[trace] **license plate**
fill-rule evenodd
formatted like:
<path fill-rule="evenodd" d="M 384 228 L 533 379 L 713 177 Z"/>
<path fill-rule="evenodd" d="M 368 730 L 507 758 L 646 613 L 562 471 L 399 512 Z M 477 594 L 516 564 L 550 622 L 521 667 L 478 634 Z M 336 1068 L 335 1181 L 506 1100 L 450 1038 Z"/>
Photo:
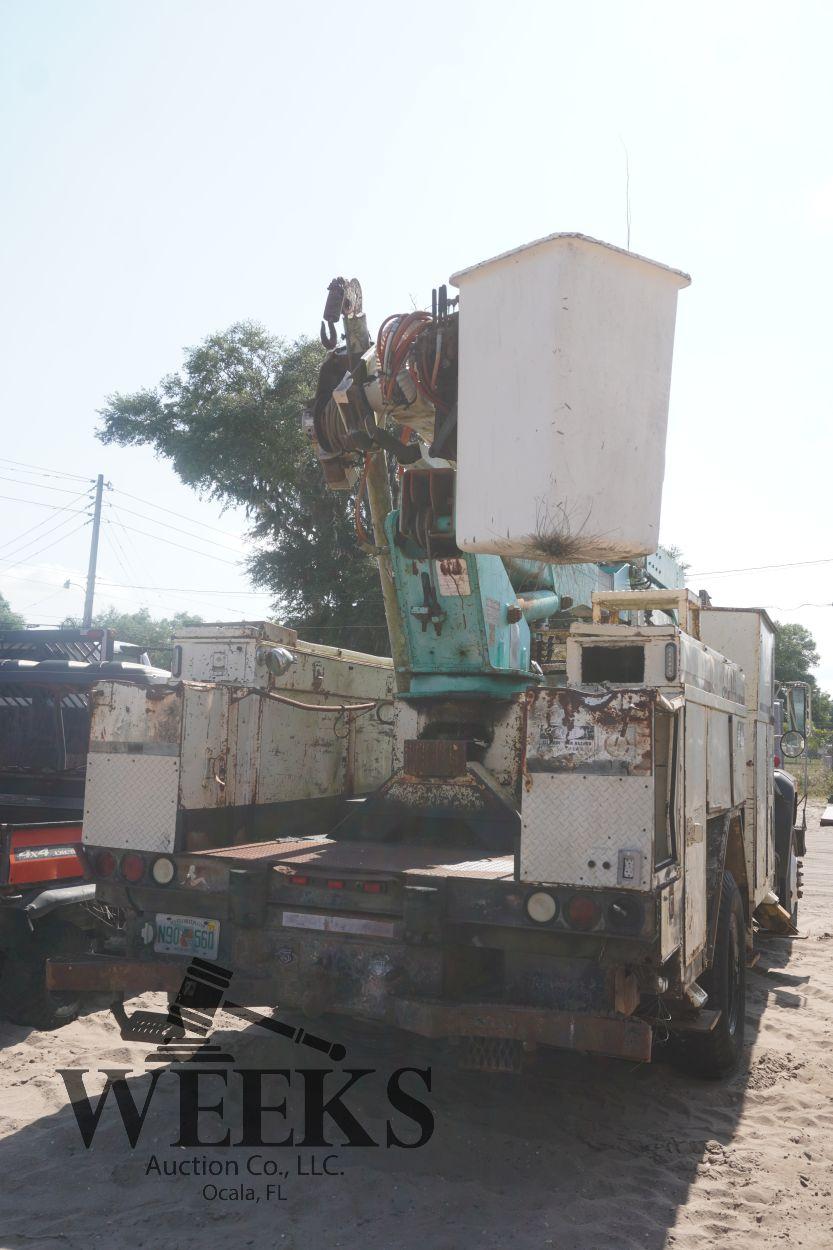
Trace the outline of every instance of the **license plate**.
<path fill-rule="evenodd" d="M 154 950 L 159 953 L 169 953 L 189 956 L 196 955 L 208 960 L 216 960 L 218 955 L 220 923 L 214 919 L 188 917 L 175 915 L 157 914 L 156 919 Z"/>

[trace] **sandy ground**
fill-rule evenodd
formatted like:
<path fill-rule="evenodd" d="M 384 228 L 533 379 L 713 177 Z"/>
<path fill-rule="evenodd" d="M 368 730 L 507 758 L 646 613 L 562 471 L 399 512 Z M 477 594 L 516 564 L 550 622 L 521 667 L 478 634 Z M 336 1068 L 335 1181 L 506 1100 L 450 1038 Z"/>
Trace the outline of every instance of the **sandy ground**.
<path fill-rule="evenodd" d="M 196 1150 L 177 1148 L 177 1079 L 170 1071 L 161 1077 L 139 1143 L 131 1150 L 114 1106 L 108 1101 L 91 1149 L 85 1150 L 58 1068 L 87 1068 L 90 1093 L 102 1088 L 98 1068 L 130 1068 L 130 1087 L 140 1104 L 148 1088 L 147 1047 L 122 1043 L 108 1012 L 94 1012 L 56 1033 L 38 1033 L 0 1024 L 0 1248 L 98 1246 L 317 1248 L 334 1247 L 501 1247 L 613 1248 L 797 1246 L 829 1250 L 833 1237 L 833 830 L 818 830 L 819 808 L 813 811 L 799 941 L 769 940 L 750 979 L 747 1022 L 748 1054 L 742 1072 L 724 1084 L 695 1083 L 661 1062 L 647 1068 L 557 1054 L 524 1080 L 459 1074 L 411 1039 L 344 1035 L 351 1066 L 375 1067 L 379 1073 L 351 1103 L 382 1146 L 334 1150 L 334 1176 L 298 1176 L 330 1152 L 303 1148 Z M 385 1081 L 393 1067 L 437 1061 L 430 1103 L 437 1121 L 432 1140 L 420 1150 L 384 1149 Z M 216 1039 L 233 1052 L 238 1065 L 280 1068 L 310 1062 L 294 1048 L 225 1018 Z M 239 1160 L 239 1179 L 146 1174 L 152 1156 L 160 1160 Z M 246 1160 L 256 1154 L 276 1162 L 282 1194 L 266 1200 L 266 1179 L 245 1176 Z M 204 1185 L 230 1186 L 250 1185 L 259 1201 L 204 1197 Z M 239 1094 L 230 1086 L 224 1115 L 239 1136 Z M 289 1122 L 303 1133 L 302 1111 L 290 1108 Z M 219 1121 L 209 1116 L 203 1133 L 211 1135 Z M 414 1125 L 399 1117 L 402 1132 Z"/>

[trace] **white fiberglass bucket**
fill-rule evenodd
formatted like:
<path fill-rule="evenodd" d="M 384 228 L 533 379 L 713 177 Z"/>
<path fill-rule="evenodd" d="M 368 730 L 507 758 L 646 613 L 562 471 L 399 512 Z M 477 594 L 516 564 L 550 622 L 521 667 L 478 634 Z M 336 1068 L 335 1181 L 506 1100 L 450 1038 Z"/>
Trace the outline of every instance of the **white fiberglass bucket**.
<path fill-rule="evenodd" d="M 451 281 L 460 289 L 460 336 L 456 536 L 461 549 L 566 563 L 625 559 L 654 552 L 658 542 L 677 293 L 690 282 L 688 275 L 579 234 L 556 234 L 453 275 Z"/>

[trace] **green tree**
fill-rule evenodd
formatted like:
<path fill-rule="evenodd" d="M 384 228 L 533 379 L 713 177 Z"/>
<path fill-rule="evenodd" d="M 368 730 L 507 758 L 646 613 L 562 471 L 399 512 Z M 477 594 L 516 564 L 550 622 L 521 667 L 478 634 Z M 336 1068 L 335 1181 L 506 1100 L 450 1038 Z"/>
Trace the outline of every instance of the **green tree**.
<path fill-rule="evenodd" d="M 820 658 L 813 635 L 803 626 L 796 623 L 786 623 L 777 625 L 775 644 L 775 676 L 778 681 L 805 681 L 815 684 L 815 679 L 809 670 L 819 664 Z"/>
<path fill-rule="evenodd" d="M 818 687 L 817 680 L 809 670 L 820 662 L 820 658 L 814 637 L 806 627 L 796 623 L 786 623 L 777 626 L 775 646 L 775 675 L 777 681 L 805 681 L 811 686 L 812 722 L 814 730 L 824 732 L 833 729 L 833 702 L 830 695 Z"/>
<path fill-rule="evenodd" d="M 93 616 L 93 627 L 113 629 L 117 640 L 139 645 L 148 652 L 151 662 L 160 667 L 169 667 L 171 656 L 171 637 L 177 626 L 202 624 L 202 618 L 185 612 L 176 613 L 172 617 L 154 618 L 146 607 L 130 614 L 111 606 Z M 68 617 L 62 623 L 65 628 L 81 629 L 81 618 Z"/>
<path fill-rule="evenodd" d="M 811 696 L 811 717 L 814 730 L 829 732 L 833 727 L 833 700 L 828 693 L 813 685 Z"/>
<path fill-rule="evenodd" d="M 323 352 L 319 344 L 304 338 L 288 344 L 253 322 L 240 322 L 185 351 L 182 370 L 164 378 L 156 388 L 108 396 L 98 437 L 105 443 L 149 446 L 170 461 L 182 481 L 202 494 L 229 505 L 243 506 L 252 523 L 253 553 L 247 565 L 254 582 L 274 592 L 273 610 L 307 640 L 386 654 L 389 646 L 376 562 L 359 549 L 354 532 L 354 498 L 348 493 L 327 490 L 317 461 L 300 426 L 301 409 L 314 393 Z"/>
<path fill-rule="evenodd" d="M 25 618 L 12 610 L 8 601 L 0 591 L 0 628 L 9 629 L 21 629 L 25 627 Z"/>

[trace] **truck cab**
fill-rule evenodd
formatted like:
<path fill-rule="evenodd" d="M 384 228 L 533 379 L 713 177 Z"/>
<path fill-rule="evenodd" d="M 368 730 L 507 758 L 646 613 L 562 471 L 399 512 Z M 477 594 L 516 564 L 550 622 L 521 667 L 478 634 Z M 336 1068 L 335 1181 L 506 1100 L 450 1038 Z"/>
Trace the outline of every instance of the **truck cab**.
<path fill-rule="evenodd" d="M 92 691 L 102 679 L 139 689 L 168 681 L 168 672 L 151 666 L 139 647 L 118 642 L 109 630 L 53 629 L 0 631 L 0 963 L 0 1012 L 14 1021 L 50 1028 L 73 1017 L 78 1008 L 77 996 L 58 996 L 47 993 L 43 967 L 47 955 L 62 948 L 83 949 L 93 928 L 94 886 L 87 878 L 80 852 Z"/>

